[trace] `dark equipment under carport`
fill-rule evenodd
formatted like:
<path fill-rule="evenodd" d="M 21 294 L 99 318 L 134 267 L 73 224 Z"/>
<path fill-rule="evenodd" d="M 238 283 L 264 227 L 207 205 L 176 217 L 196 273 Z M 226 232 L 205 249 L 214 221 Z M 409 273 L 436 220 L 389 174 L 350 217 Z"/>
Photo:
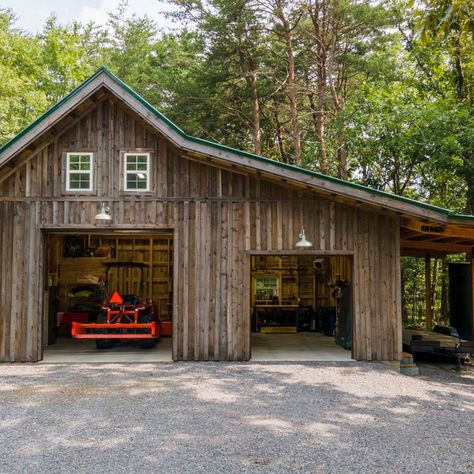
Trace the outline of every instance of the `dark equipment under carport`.
<path fill-rule="evenodd" d="M 449 269 L 449 303 L 450 325 L 456 328 L 461 339 L 472 340 L 472 276 L 471 264 L 466 262 L 461 262 L 457 263 L 450 263 L 448 267 Z"/>
<path fill-rule="evenodd" d="M 470 354 L 474 353 L 474 343 L 460 339 L 455 328 L 439 326 L 435 326 L 434 331 L 429 331 L 425 329 L 404 329 L 404 349 L 413 355 L 415 361 L 424 360 L 435 362 L 455 363 L 459 367 L 463 364 L 470 361 Z"/>

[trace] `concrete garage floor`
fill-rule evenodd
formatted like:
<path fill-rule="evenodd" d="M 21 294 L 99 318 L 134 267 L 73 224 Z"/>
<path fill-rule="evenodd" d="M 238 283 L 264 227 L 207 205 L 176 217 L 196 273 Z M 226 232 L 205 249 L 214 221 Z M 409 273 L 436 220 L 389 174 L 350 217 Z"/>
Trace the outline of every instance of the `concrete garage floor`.
<path fill-rule="evenodd" d="M 342 348 L 336 344 L 333 337 L 329 337 L 319 333 L 302 332 L 297 334 L 270 334 L 252 333 L 252 361 L 327 361 L 332 362 L 347 361 L 351 361 L 351 351 Z"/>
<path fill-rule="evenodd" d="M 94 340 L 82 340 L 70 338 L 58 338 L 56 343 L 47 347 L 44 351 L 43 362 L 52 363 L 69 363 L 73 362 L 88 363 L 117 363 L 140 362 L 168 362 L 172 361 L 172 338 L 169 337 L 160 339 L 153 349 L 144 349 L 139 347 L 137 342 L 130 341 L 118 344 L 110 349 L 97 351 Z"/>
<path fill-rule="evenodd" d="M 346 362 L 351 361 L 351 352 L 343 349 L 334 343 L 334 338 L 325 336 L 319 333 L 279 334 L 268 334 L 252 333 L 252 355 L 251 360 L 255 362 L 264 361 L 285 361 L 292 362 L 305 361 Z M 97 351 L 94 340 L 80 340 L 69 338 L 58 338 L 57 343 L 47 347 L 44 352 L 43 362 L 50 363 L 69 363 L 73 362 L 86 363 L 170 362 L 172 358 L 172 338 L 162 338 L 153 349 L 141 349 L 136 342 L 129 342 L 121 343 L 110 349 Z"/>

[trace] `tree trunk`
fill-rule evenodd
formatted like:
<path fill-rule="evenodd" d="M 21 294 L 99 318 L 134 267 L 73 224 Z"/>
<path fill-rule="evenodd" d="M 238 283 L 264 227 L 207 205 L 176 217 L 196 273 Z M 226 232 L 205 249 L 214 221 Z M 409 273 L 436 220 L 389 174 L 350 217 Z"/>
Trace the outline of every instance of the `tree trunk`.
<path fill-rule="evenodd" d="M 319 158 L 319 166 L 321 173 L 328 175 L 329 173 L 329 167 L 327 159 L 327 154 L 325 136 L 325 125 L 324 121 L 325 117 L 323 108 L 318 105 L 318 109 L 316 106 L 314 99 L 314 93 L 310 91 L 308 95 L 315 133 L 319 146 L 320 155 Z M 321 102 L 318 99 L 318 104 Z M 319 90 L 319 83 L 318 88 Z"/>
<path fill-rule="evenodd" d="M 466 214 L 474 214 L 474 178 L 473 173 L 469 164 L 469 160 L 465 159 L 465 167 L 467 167 L 466 175 L 465 177 L 467 186 L 466 207 Z"/>
<path fill-rule="evenodd" d="M 291 120 L 294 149 L 294 161 L 297 166 L 301 166 L 302 162 L 301 155 L 301 140 L 298 114 L 297 93 L 295 74 L 295 69 L 294 54 L 292 40 L 292 34 L 290 24 L 284 12 L 282 2 L 281 0 L 277 0 L 276 5 L 276 13 L 281 22 L 283 29 L 283 34 L 285 41 L 287 57 L 288 75 L 288 95 L 290 103 Z"/>
<path fill-rule="evenodd" d="M 261 152 L 261 138 L 260 115 L 260 110 L 258 94 L 257 89 L 257 75 L 255 69 L 246 73 L 246 80 L 251 92 L 252 110 L 253 115 L 252 126 L 252 130 L 254 145 L 254 153 L 260 156 Z"/>
<path fill-rule="evenodd" d="M 413 324 L 416 320 L 417 314 L 418 299 L 417 298 L 417 280 L 416 277 L 413 285 L 412 296 L 412 319 L 411 323 Z"/>
<path fill-rule="evenodd" d="M 448 264 L 447 259 L 445 256 L 442 260 L 442 264 L 441 285 L 441 320 L 445 325 L 449 325 L 448 292 Z"/>
<path fill-rule="evenodd" d="M 437 298 L 436 290 L 438 285 L 438 281 L 439 273 L 438 269 L 439 261 L 438 259 L 433 259 L 433 266 L 431 282 L 431 302 L 430 302 L 432 310 L 432 316 L 434 321 L 434 319 L 438 319 L 440 318 L 436 318 L 436 313 L 435 302 Z"/>
<path fill-rule="evenodd" d="M 327 20 L 326 9 L 326 4 L 315 1 L 314 4 L 310 2 L 309 11 L 313 27 L 313 31 L 316 42 L 316 47 L 314 56 L 317 74 L 317 92 L 316 103 L 314 106 L 314 100 L 310 98 L 316 137 L 320 151 L 320 169 L 322 173 L 329 174 L 329 165 L 327 157 L 326 134 L 325 124 L 326 114 L 325 94 L 327 85 L 326 81 L 327 77 L 327 68 L 326 35 L 327 31 L 326 24 Z"/>
<path fill-rule="evenodd" d="M 345 126 L 341 125 L 338 131 L 338 147 L 337 151 L 338 163 L 338 176 L 340 179 L 347 180 L 348 178 L 348 173 L 347 154 L 345 142 Z"/>
<path fill-rule="evenodd" d="M 335 108 L 336 114 L 340 116 L 345 107 L 344 90 L 344 85 L 347 79 L 342 71 L 336 72 L 334 66 L 336 57 L 337 45 L 337 36 L 334 31 L 328 58 L 328 68 L 327 77 Z M 337 133 L 338 141 L 337 155 L 338 163 L 338 178 L 348 180 L 347 153 L 345 143 L 345 133 L 346 127 L 342 120 L 340 121 L 339 128 Z M 341 74 L 344 77 L 341 79 Z"/>
<path fill-rule="evenodd" d="M 275 101 L 274 104 L 274 113 L 276 132 L 276 136 L 278 148 L 282 161 L 286 163 L 288 162 L 287 155 L 285 151 L 284 146 L 282 135 L 282 129 L 280 120 L 278 114 L 278 105 Z"/>
<path fill-rule="evenodd" d="M 400 166 L 400 158 L 398 154 L 399 153 L 394 153 L 393 172 L 393 192 L 398 195 L 401 195 L 401 185 Z"/>
<path fill-rule="evenodd" d="M 408 318 L 407 297 L 406 292 L 405 271 L 404 273 L 403 268 L 402 266 L 401 279 L 401 292 L 402 314 L 402 321 L 405 325 L 407 322 Z M 402 264 L 403 266 L 403 262 L 402 260 Z"/>
<path fill-rule="evenodd" d="M 458 100 L 462 101 L 465 98 L 464 93 L 464 71 L 462 63 L 460 38 L 458 33 L 455 37 L 455 52 L 454 50 L 455 58 L 456 82 L 456 91 Z"/>

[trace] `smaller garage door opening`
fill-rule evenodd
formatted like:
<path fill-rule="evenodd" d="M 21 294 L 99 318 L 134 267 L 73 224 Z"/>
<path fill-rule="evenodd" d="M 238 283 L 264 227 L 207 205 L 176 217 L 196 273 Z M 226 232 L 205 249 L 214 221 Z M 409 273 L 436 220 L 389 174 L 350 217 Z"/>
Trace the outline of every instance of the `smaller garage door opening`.
<path fill-rule="evenodd" d="M 252 360 L 294 360 L 351 361 L 352 336 L 352 258 L 347 256 L 287 255 L 257 255 L 251 257 L 251 325 L 252 329 L 251 344 Z"/>
<path fill-rule="evenodd" d="M 45 274 L 46 288 L 44 298 L 43 337 L 44 354 L 43 360 L 49 362 L 93 362 L 170 361 L 172 356 L 173 246 L 172 234 L 159 233 L 141 234 L 123 234 L 119 233 L 101 234 L 51 234 L 46 236 L 45 255 Z M 119 294 L 113 305 L 111 300 L 115 290 Z M 104 329 L 98 329 L 96 324 L 107 325 Z M 138 329 L 136 323 L 144 325 Z M 103 333 L 111 336 L 104 338 Z"/>

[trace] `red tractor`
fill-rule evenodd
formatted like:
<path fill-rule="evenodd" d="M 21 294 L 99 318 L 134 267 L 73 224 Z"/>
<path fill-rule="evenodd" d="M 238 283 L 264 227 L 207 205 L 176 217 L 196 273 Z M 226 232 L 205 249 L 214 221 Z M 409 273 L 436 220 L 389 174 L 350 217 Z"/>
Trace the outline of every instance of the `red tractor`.
<path fill-rule="evenodd" d="M 72 323 L 72 337 L 82 339 L 95 339 L 97 349 L 107 349 L 113 346 L 114 342 L 118 342 L 122 339 L 140 339 L 140 346 L 144 348 L 152 348 L 160 337 L 160 323 L 154 313 L 152 302 L 133 294 L 122 295 L 116 289 L 102 307 L 103 311 L 98 315 L 95 323 Z M 131 275 L 135 269 L 140 269 L 139 293 L 143 295 L 143 270 L 148 267 L 145 263 L 123 262 L 106 263 L 107 267 L 105 281 L 107 287 L 109 283 L 109 273 L 111 269 L 117 269 L 117 274 L 122 273 L 122 281 L 127 280 L 123 275 L 124 270 L 128 269 L 128 283 L 132 280 Z"/>

